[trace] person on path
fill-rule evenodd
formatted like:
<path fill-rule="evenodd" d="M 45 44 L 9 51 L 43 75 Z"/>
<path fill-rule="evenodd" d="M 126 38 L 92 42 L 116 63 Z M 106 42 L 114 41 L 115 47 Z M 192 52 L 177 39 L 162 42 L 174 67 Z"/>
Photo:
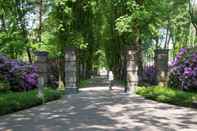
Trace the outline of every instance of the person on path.
<path fill-rule="evenodd" d="M 113 73 L 112 71 L 109 71 L 109 75 L 108 79 L 110 83 L 109 84 L 109 90 L 112 90 L 113 82 L 114 78 Z"/>

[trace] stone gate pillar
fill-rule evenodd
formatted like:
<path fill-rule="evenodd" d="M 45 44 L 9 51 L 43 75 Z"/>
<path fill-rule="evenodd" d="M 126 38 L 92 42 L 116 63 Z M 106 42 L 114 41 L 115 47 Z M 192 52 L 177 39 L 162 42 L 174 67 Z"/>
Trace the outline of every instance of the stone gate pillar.
<path fill-rule="evenodd" d="M 125 88 L 128 88 L 124 91 L 130 91 L 131 93 L 135 93 L 135 90 L 138 84 L 139 79 L 138 76 L 138 67 L 136 59 L 136 52 L 137 54 L 136 50 L 130 49 L 128 49 L 127 52 L 127 87 Z"/>
<path fill-rule="evenodd" d="M 48 79 L 48 66 L 47 62 L 48 58 L 48 52 L 40 51 L 41 52 L 36 52 L 36 65 L 38 69 L 38 76 L 39 74 L 38 81 L 38 86 L 37 84 L 38 88 L 38 95 L 39 97 L 43 97 L 43 90 L 46 85 L 47 87 Z"/>
<path fill-rule="evenodd" d="M 165 86 L 167 85 L 168 75 L 168 67 L 169 53 L 168 55 L 169 50 L 167 49 L 157 49 L 159 50 L 155 50 L 155 64 L 157 77 L 157 81 L 160 86 Z"/>
<path fill-rule="evenodd" d="M 48 58 L 48 52 L 42 51 L 38 51 L 40 52 L 36 52 L 36 64 L 38 68 L 38 70 L 39 78 L 43 80 L 43 86 L 46 86 L 48 82 L 48 66 L 47 62 Z"/>
<path fill-rule="evenodd" d="M 66 93 L 70 94 L 77 93 L 78 89 L 77 84 L 77 58 L 76 49 L 74 48 L 66 48 L 65 51 L 65 89 Z"/>

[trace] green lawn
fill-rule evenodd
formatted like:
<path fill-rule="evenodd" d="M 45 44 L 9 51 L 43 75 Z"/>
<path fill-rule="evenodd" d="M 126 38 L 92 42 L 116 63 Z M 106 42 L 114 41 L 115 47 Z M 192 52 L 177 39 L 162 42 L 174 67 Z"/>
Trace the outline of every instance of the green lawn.
<path fill-rule="evenodd" d="M 197 101 L 197 93 L 195 92 L 187 92 L 178 90 L 165 87 L 160 87 L 156 86 L 158 87 L 139 87 L 136 92 L 139 95 L 144 96 L 144 97 L 149 99 L 154 100 L 165 103 L 168 103 L 181 106 L 192 107 L 192 103 L 195 101 Z"/>
<path fill-rule="evenodd" d="M 87 80 L 81 80 L 80 82 L 80 86 L 79 84 L 80 88 L 84 88 L 89 84 L 90 80 L 89 79 Z"/>
<path fill-rule="evenodd" d="M 43 104 L 43 102 L 46 102 L 58 99 L 61 97 L 62 93 L 56 90 L 50 89 L 49 88 L 44 90 L 44 99 L 39 98 L 37 95 L 37 90 L 30 91 L 28 92 L 10 92 L 12 91 L 2 92 L 0 94 L 0 115 L 4 115 L 5 114 L 14 112 L 25 109 L 39 105 Z"/>

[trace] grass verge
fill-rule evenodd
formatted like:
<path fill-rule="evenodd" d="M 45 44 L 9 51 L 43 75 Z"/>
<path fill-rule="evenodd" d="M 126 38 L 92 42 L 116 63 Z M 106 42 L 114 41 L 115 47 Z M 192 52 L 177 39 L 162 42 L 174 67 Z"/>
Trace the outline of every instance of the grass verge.
<path fill-rule="evenodd" d="M 37 90 L 30 91 L 26 92 L 5 92 L 0 94 L 0 115 L 2 115 L 14 112 L 25 109 L 30 108 L 35 106 L 40 105 L 46 102 L 59 99 L 62 95 L 62 93 L 56 90 L 50 89 L 49 88 L 44 90 L 44 99 L 39 98 L 37 95 Z"/>
<path fill-rule="evenodd" d="M 160 87 L 156 86 L 158 87 L 139 87 L 136 92 L 137 94 L 142 96 L 148 99 L 155 100 L 159 102 L 167 103 L 176 105 L 188 107 L 192 107 L 192 103 L 197 101 L 197 93 L 195 92 L 187 92 L 178 90 L 165 87 Z"/>
<path fill-rule="evenodd" d="M 79 84 L 80 88 L 84 88 L 89 84 L 90 80 L 89 79 L 87 80 L 81 80 L 80 82 L 80 86 Z"/>

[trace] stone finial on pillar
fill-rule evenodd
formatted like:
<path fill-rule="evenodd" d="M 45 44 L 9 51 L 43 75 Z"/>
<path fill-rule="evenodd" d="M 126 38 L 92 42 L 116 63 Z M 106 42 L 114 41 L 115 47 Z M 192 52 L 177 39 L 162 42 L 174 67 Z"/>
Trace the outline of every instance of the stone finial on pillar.
<path fill-rule="evenodd" d="M 66 48 L 65 51 L 65 89 L 66 93 L 71 94 L 77 93 L 78 89 L 77 84 L 77 60 L 76 49 L 74 48 Z"/>
<path fill-rule="evenodd" d="M 132 49 L 128 49 L 127 52 L 127 87 L 126 91 L 130 91 L 131 93 L 135 93 L 135 90 L 138 84 L 139 79 L 138 76 L 138 67 L 136 59 L 136 52 L 137 54 L 136 50 Z"/>
<path fill-rule="evenodd" d="M 169 53 L 168 55 L 169 50 L 167 49 L 157 49 L 159 50 L 155 50 L 155 64 L 157 75 L 157 81 L 160 86 L 165 86 L 167 85 L 168 75 L 168 67 Z"/>

